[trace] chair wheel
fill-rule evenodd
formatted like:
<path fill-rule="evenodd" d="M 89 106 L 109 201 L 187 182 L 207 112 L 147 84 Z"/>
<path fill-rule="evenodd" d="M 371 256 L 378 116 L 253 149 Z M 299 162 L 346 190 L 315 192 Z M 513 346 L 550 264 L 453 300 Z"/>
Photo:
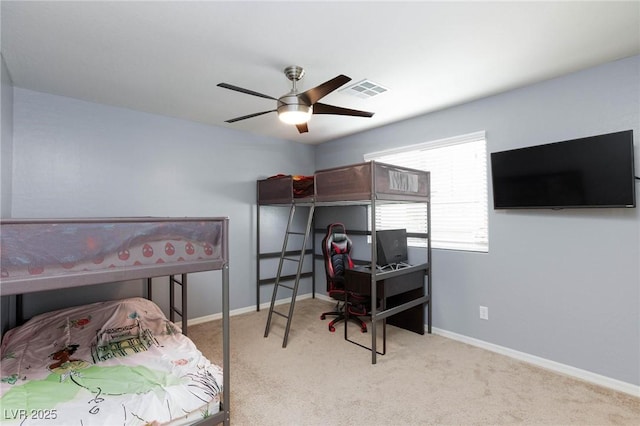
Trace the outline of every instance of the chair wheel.
<path fill-rule="evenodd" d="M 325 320 L 326 318 L 326 317 L 323 313 L 320 317 L 321 320 Z"/>
<path fill-rule="evenodd" d="M 367 329 L 366 325 L 362 325 L 364 326 L 361 326 L 361 332 L 363 333 L 367 333 Z"/>
<path fill-rule="evenodd" d="M 335 327 L 333 325 L 329 325 L 328 328 L 330 332 L 335 332 Z"/>

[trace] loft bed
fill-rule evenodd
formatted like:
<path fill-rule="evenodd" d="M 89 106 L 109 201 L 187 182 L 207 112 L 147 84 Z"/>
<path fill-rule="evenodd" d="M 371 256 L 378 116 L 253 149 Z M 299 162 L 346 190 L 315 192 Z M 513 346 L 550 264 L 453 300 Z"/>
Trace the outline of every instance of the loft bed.
<path fill-rule="evenodd" d="M 193 425 L 230 424 L 228 218 L 148 218 L 66 219 L 21 219 L 0 221 L 0 296 L 20 296 L 24 294 L 146 278 L 150 297 L 151 278 L 165 276 L 183 286 L 182 310 L 178 310 L 172 300 L 171 310 L 182 315 L 182 332 L 152 301 L 139 298 L 103 302 L 41 314 L 6 332 L 2 339 L 1 356 L 0 404 L 3 408 L 2 423 L 26 425 L 39 423 L 96 425 L 109 424 L 143 425 L 150 424 Z M 207 360 L 186 335 L 186 273 L 220 270 L 222 277 L 222 309 L 223 359 L 221 368 Z M 175 275 L 182 275 L 182 281 L 173 279 Z"/>
<path fill-rule="evenodd" d="M 363 205 L 370 207 L 371 223 L 371 231 L 361 231 L 356 233 L 371 235 L 371 258 L 369 262 L 371 273 L 371 306 L 372 340 L 370 349 L 372 354 L 372 363 L 376 364 L 376 342 L 377 322 L 421 304 L 427 306 L 427 331 L 431 334 L 431 292 L 432 288 L 431 271 L 430 206 L 430 173 L 424 171 L 373 161 L 315 171 L 313 176 L 314 190 L 314 197 L 295 197 L 292 188 L 293 181 L 289 179 L 267 179 L 258 181 L 258 208 L 262 205 L 291 205 L 334 206 Z M 376 266 L 376 247 L 375 228 L 376 206 L 385 203 L 425 203 L 427 207 L 427 224 L 429 232 L 425 237 L 427 244 L 426 262 L 401 270 L 386 272 L 378 272 Z M 377 282 L 415 272 L 422 269 L 427 277 L 424 295 L 408 303 L 381 312 L 377 312 L 376 293 Z M 260 263 L 260 235 L 258 231 L 258 264 Z M 260 275 L 258 275 L 258 305 L 260 301 Z M 258 230 L 260 218 L 258 213 Z M 313 287 L 315 297 L 315 281 Z M 285 331 L 285 343 L 287 338 Z"/>

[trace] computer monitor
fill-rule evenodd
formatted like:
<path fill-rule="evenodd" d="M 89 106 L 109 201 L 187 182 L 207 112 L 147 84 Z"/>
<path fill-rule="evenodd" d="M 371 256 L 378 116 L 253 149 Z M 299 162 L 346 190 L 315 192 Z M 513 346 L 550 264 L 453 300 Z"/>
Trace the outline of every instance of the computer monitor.
<path fill-rule="evenodd" d="M 377 265 L 381 267 L 408 262 L 407 241 L 407 236 L 406 229 L 394 229 L 390 230 L 381 230 L 376 232 L 376 241 Z"/>

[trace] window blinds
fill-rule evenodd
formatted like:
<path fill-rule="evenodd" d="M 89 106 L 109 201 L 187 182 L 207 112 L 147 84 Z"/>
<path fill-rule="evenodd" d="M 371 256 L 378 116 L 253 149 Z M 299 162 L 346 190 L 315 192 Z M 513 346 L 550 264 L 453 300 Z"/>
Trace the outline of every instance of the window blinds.
<path fill-rule="evenodd" d="M 431 197 L 432 247 L 437 248 L 488 252 L 487 174 L 487 162 L 485 132 L 477 132 L 472 134 L 381 152 L 366 154 L 365 161 L 373 160 L 427 171 L 431 172 Z M 381 205 L 376 207 L 376 229 L 406 228 L 408 232 L 427 233 L 426 210 L 425 204 L 401 204 Z M 420 239 L 409 240 L 409 244 L 418 246 L 426 244 Z"/>

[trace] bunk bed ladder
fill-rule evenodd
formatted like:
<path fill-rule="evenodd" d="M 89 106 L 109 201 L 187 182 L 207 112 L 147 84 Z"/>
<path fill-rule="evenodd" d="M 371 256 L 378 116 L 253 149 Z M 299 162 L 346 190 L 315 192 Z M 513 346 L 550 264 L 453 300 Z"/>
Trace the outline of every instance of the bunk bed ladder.
<path fill-rule="evenodd" d="M 175 323 L 175 316 L 176 312 L 181 317 L 182 327 L 182 332 L 186 337 L 187 333 L 187 303 L 186 305 L 187 297 L 187 273 L 181 274 L 181 279 L 177 279 L 175 275 L 169 275 L 170 289 L 170 321 Z M 181 285 L 181 308 L 177 308 L 175 301 L 175 284 Z M 148 283 L 148 288 L 150 288 Z"/>
<path fill-rule="evenodd" d="M 282 348 L 286 348 L 297 295 L 300 278 L 302 271 L 308 238 L 312 227 L 314 208 L 313 203 L 309 208 L 309 210 L 305 232 L 295 232 L 291 230 L 296 209 L 296 205 L 292 204 L 290 210 L 286 231 L 275 282 L 272 295 L 264 337 L 268 337 L 273 313 L 287 319 Z M 292 291 L 291 300 L 288 313 L 287 315 L 274 309 L 277 297 L 277 292 L 280 287 L 284 287 Z M 280 283 L 284 260 L 298 263 L 296 275 L 293 287 Z M 303 236 L 303 239 L 298 258 L 288 256 L 287 246 L 291 235 Z"/>

